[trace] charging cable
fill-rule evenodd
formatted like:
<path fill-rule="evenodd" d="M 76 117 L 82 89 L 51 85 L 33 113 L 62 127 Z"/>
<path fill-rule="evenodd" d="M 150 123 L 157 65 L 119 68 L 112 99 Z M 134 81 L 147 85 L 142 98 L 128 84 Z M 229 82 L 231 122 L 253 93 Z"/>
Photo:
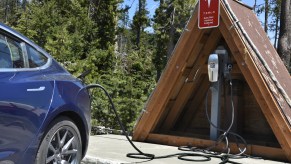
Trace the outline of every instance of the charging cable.
<path fill-rule="evenodd" d="M 240 157 L 238 156 L 243 154 L 246 150 L 246 145 L 247 145 L 244 139 L 236 133 L 230 132 L 230 130 L 233 124 L 234 118 L 234 108 L 232 96 L 232 83 L 230 79 L 231 92 L 231 96 L 232 116 L 232 120 L 230 125 L 228 129 L 225 131 L 221 129 L 216 126 L 211 122 L 207 113 L 207 104 L 206 107 L 206 115 L 209 122 L 209 123 L 220 131 L 224 132 L 223 133 L 218 139 L 215 143 L 215 144 L 206 149 L 198 149 L 194 147 L 184 146 L 179 147 L 178 149 L 182 151 L 193 151 L 190 153 L 177 153 L 168 155 L 160 156 L 155 156 L 157 155 L 142 152 L 139 148 L 137 148 L 130 138 L 128 133 L 125 129 L 125 128 L 118 114 L 112 99 L 111 97 L 105 88 L 99 84 L 91 84 L 86 86 L 82 88 L 79 92 L 84 89 L 85 89 L 89 90 L 94 88 L 98 88 L 104 91 L 104 92 L 108 98 L 115 116 L 116 116 L 117 121 L 123 133 L 128 141 L 131 145 L 138 153 L 128 153 L 126 156 L 130 158 L 145 159 L 153 160 L 154 159 L 170 158 L 171 157 L 177 156 L 177 158 L 181 160 L 197 162 L 210 161 L 212 157 L 215 158 L 219 158 L 223 161 L 220 163 L 235 163 L 233 164 L 237 163 L 229 160 L 231 158 L 242 158 L 242 156 Z M 245 146 L 244 150 L 239 148 L 240 152 L 239 154 L 233 155 L 228 154 L 230 153 L 229 142 L 227 136 L 229 135 L 233 135 L 240 139 L 240 140 L 244 142 Z M 221 155 L 221 153 L 213 152 L 209 151 L 212 149 L 222 142 L 224 139 L 226 143 L 226 145 L 224 151 L 227 150 L 227 154 L 225 155 Z M 207 102 L 207 97 L 209 96 L 206 96 L 206 104 Z M 206 155 L 202 154 L 200 153 L 205 153 Z M 189 157 L 195 157 L 190 159 Z M 194 158 L 196 157 L 197 159 Z"/>
<path fill-rule="evenodd" d="M 231 159 L 237 159 L 239 158 L 250 157 L 244 154 L 246 151 L 247 147 L 247 143 L 243 137 L 236 133 L 230 131 L 233 125 L 234 121 L 234 112 L 233 93 L 233 87 L 232 78 L 231 74 L 228 75 L 229 81 L 230 90 L 231 98 L 231 122 L 226 131 L 218 127 L 212 123 L 209 117 L 208 112 L 208 106 L 207 108 L 208 101 L 208 97 L 209 89 L 206 95 L 205 104 L 205 111 L 207 119 L 210 125 L 212 126 L 222 133 L 218 138 L 215 144 L 205 149 L 208 151 L 212 149 L 222 142 L 225 141 L 225 146 L 223 151 L 221 152 L 225 152 L 226 150 L 226 155 L 223 156 L 227 159 L 233 158 Z M 236 139 L 237 146 L 239 150 L 239 153 L 234 155 L 230 154 L 230 149 L 228 136 L 230 136 L 230 135 L 234 136 Z M 242 141 L 242 142 L 244 146 L 243 148 L 240 148 L 238 141 Z M 231 69 L 231 67 L 227 68 L 230 69 Z"/>
<path fill-rule="evenodd" d="M 129 135 L 124 126 L 118 114 L 112 99 L 111 97 L 104 87 L 99 84 L 90 84 L 81 89 L 79 92 L 84 89 L 90 90 L 88 89 L 98 88 L 104 91 L 104 92 L 108 98 L 111 105 L 113 111 L 116 117 L 118 123 L 123 133 L 128 141 L 131 145 L 138 153 L 128 153 L 126 156 L 130 158 L 145 159 L 154 160 L 152 159 L 157 159 L 168 158 L 176 156 L 180 159 L 190 161 L 202 162 L 203 161 L 209 161 L 211 160 L 211 156 L 197 153 L 179 153 L 162 156 L 156 156 L 153 154 L 146 153 L 142 152 L 139 148 L 138 149 L 129 137 Z M 199 157 L 199 159 L 184 159 L 182 158 L 186 156 L 197 157 Z M 181 150 L 186 151 L 181 148 L 178 149 Z"/>
<path fill-rule="evenodd" d="M 113 111 L 116 117 L 118 123 L 122 131 L 125 135 L 127 139 L 133 148 L 140 154 L 141 154 L 147 158 L 145 159 L 153 159 L 155 155 L 151 154 L 144 153 L 136 147 L 129 137 L 129 136 L 123 125 L 115 107 L 115 106 L 111 97 L 105 88 L 99 84 L 91 84 L 89 85 L 88 85 L 81 89 L 86 89 L 88 90 L 94 88 L 99 88 L 104 91 L 104 92 L 108 98 L 111 105 Z"/>

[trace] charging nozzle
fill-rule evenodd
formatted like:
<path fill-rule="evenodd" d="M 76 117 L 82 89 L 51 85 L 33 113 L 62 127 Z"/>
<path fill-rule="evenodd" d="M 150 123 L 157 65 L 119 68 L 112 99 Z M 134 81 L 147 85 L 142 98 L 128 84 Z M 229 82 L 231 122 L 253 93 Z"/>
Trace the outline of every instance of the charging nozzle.
<path fill-rule="evenodd" d="M 217 82 L 219 77 L 219 61 L 218 54 L 212 54 L 209 56 L 208 63 L 208 71 L 209 81 L 212 82 Z"/>

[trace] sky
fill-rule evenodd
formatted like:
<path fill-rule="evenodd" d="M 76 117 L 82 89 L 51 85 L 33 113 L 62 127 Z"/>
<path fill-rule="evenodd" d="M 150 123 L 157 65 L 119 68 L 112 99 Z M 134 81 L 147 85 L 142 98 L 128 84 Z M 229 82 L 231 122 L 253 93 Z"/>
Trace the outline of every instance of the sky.
<path fill-rule="evenodd" d="M 254 4 L 254 0 L 242 0 L 242 2 L 250 6 L 253 6 Z M 257 5 L 265 3 L 264 2 L 264 0 L 257 0 Z"/>

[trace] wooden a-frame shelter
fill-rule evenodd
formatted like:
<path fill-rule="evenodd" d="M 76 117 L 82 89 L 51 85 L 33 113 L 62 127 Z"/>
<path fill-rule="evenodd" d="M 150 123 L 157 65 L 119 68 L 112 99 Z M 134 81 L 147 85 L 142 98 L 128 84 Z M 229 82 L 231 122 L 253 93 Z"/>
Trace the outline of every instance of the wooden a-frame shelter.
<path fill-rule="evenodd" d="M 220 7 L 220 24 L 218 28 L 202 29 L 198 29 L 198 6 L 195 10 L 178 42 L 156 87 L 149 99 L 141 116 L 134 129 L 133 140 L 147 142 L 179 146 L 183 145 L 201 147 L 207 147 L 215 143 L 209 139 L 209 130 L 210 126 L 205 116 L 205 104 L 206 94 L 210 86 L 207 73 L 207 62 L 209 55 L 220 45 L 224 45 L 230 54 L 233 65 L 232 75 L 234 92 L 233 97 L 235 109 L 235 123 L 233 129 L 248 141 L 248 145 L 247 150 L 247 154 L 262 156 L 274 159 L 291 161 L 291 100 L 290 102 L 291 90 L 290 75 L 262 28 L 255 14 L 251 8 L 237 1 L 231 0 L 221 0 Z M 229 89 L 225 87 L 222 95 L 221 120 L 221 126 L 228 125 L 230 106 L 226 103 L 230 101 Z M 235 152 L 236 143 L 232 143 L 231 146 Z"/>

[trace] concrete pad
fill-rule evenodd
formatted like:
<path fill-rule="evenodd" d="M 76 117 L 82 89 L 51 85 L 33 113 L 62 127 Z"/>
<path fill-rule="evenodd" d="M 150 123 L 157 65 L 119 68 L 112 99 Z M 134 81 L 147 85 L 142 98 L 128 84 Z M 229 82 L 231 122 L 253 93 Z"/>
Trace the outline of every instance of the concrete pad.
<path fill-rule="evenodd" d="M 126 139 L 126 137 L 121 135 L 114 135 L 108 134 L 110 135 L 100 135 L 90 136 L 89 147 L 86 155 L 82 162 L 84 164 L 112 164 L 135 163 L 160 164 L 175 164 L 180 163 L 187 164 L 194 163 L 217 164 L 223 161 L 217 158 L 211 158 L 211 160 L 206 162 L 199 162 L 187 161 L 181 160 L 176 157 L 167 158 L 150 160 L 144 159 L 137 159 L 125 157 L 127 153 L 136 153 L 136 151 L 130 144 Z M 146 143 L 134 142 L 136 146 L 140 149 L 145 153 L 149 153 L 154 154 L 157 156 L 162 156 L 172 154 L 181 153 L 185 153 L 185 151 L 180 151 L 177 147 Z M 283 162 L 272 161 L 268 160 L 260 159 L 246 158 L 241 159 L 230 159 L 232 161 L 244 164 L 282 164 Z M 194 159 L 202 159 L 201 157 L 197 157 Z"/>

